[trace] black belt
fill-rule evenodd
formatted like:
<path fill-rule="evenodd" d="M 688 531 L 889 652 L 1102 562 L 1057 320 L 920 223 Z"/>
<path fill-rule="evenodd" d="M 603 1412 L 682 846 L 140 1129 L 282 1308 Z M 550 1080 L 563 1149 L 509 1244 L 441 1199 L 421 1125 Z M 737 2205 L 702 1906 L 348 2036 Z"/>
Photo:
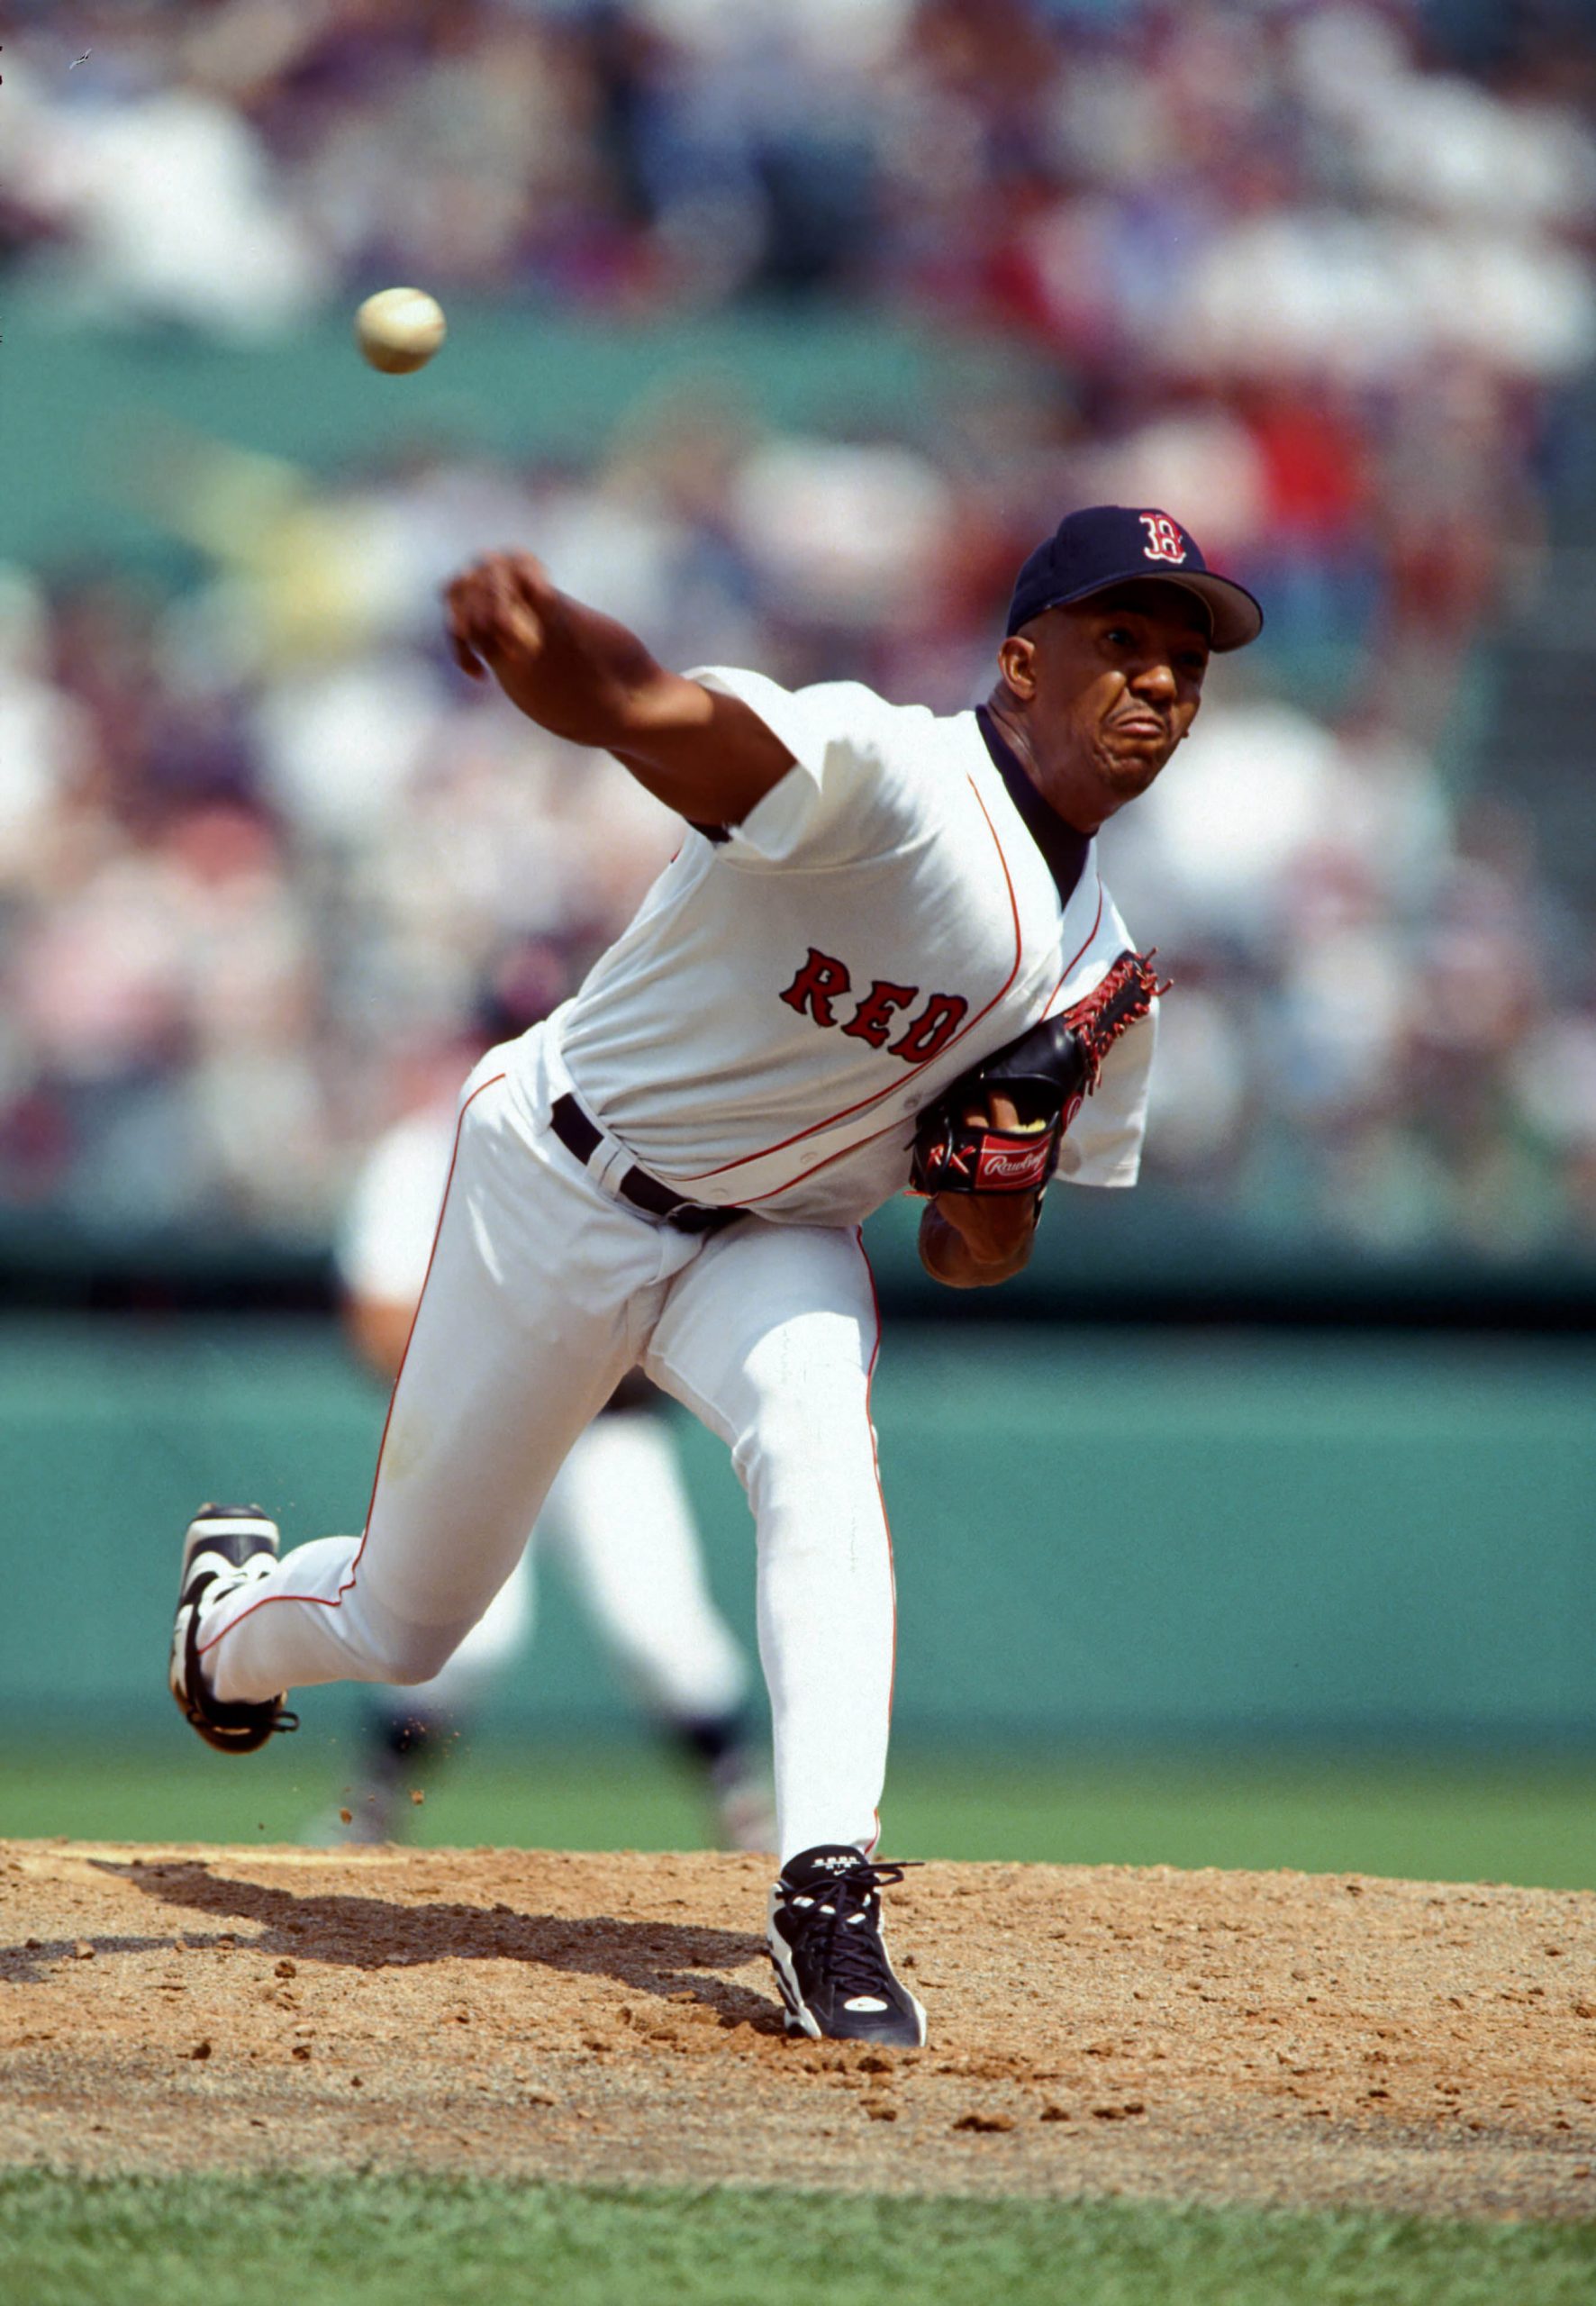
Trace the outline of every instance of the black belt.
<path fill-rule="evenodd" d="M 747 1213 L 739 1208 L 705 1206 L 679 1196 L 635 1165 L 624 1173 L 615 1189 L 620 1196 L 641 1210 L 688 1233 L 712 1232 L 721 1229 Z M 603 1133 L 571 1094 L 559 1096 L 551 1108 L 550 1125 L 559 1140 L 585 1167 L 603 1139 Z"/>

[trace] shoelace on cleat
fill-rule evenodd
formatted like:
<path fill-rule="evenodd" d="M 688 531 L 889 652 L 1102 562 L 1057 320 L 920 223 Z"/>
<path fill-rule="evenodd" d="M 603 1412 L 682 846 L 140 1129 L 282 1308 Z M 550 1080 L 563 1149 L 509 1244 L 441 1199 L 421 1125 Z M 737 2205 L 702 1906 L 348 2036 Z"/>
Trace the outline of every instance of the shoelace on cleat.
<path fill-rule="evenodd" d="M 865 1993 L 890 2002 L 898 1989 L 875 1925 L 879 1911 L 881 1888 L 902 1881 L 906 1869 L 920 1861 L 900 1861 L 878 1865 L 861 1858 L 857 1866 L 802 1886 L 784 1884 L 784 1906 L 795 1915 L 806 1952 L 811 1940 L 819 1938 L 828 1967 L 846 2000 Z"/>

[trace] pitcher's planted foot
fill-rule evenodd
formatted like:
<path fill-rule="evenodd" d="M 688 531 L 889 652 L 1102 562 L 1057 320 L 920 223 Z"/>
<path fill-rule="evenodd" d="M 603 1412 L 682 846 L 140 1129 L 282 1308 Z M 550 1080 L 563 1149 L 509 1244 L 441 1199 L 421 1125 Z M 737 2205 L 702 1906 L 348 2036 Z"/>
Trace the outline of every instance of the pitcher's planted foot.
<path fill-rule="evenodd" d="M 881 1929 L 881 1888 L 902 1879 L 902 1864 L 871 1864 L 852 1846 L 821 1845 L 787 1860 L 771 1892 L 767 1941 L 791 2032 L 802 2031 L 813 2038 L 855 2040 L 889 2046 L 921 2047 L 928 2038 L 924 2008 L 893 1973 Z"/>

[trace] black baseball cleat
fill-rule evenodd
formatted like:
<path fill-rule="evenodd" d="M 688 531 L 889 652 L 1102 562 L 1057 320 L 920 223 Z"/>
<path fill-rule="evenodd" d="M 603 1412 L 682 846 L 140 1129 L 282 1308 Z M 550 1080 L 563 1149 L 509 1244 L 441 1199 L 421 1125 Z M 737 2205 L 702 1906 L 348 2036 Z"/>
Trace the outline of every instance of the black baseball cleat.
<path fill-rule="evenodd" d="M 180 1710 L 202 1739 L 222 1752 L 246 1753 L 259 1749 L 275 1731 L 297 1729 L 297 1717 L 285 1709 L 286 1692 L 260 1702 L 222 1702 L 207 1687 L 198 1654 L 198 1626 L 201 1610 L 240 1585 L 260 1581 L 277 1562 L 279 1540 L 278 1528 L 258 1506 L 203 1505 L 186 1530 L 168 1676 L 171 1692 Z"/>
<path fill-rule="evenodd" d="M 786 2011 L 787 2029 L 818 2038 L 854 2040 L 889 2046 L 921 2047 L 928 2037 L 923 2005 L 898 1981 L 890 1964 L 880 1926 L 881 1887 L 902 1879 L 902 1864 L 874 1865 L 851 1846 L 821 1845 L 789 1859 L 772 1888 L 767 1931 L 769 1951 Z"/>

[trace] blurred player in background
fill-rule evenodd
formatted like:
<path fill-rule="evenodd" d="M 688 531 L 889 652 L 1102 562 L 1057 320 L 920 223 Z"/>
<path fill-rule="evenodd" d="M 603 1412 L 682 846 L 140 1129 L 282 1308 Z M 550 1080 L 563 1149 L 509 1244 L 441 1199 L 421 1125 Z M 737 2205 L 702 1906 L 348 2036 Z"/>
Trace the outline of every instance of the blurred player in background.
<path fill-rule="evenodd" d="M 425 1684 L 368 1688 L 361 1765 L 340 1807 L 315 1821 L 310 1838 L 320 1842 L 374 1843 L 400 1838 L 411 1815 L 410 1787 L 477 1711 L 491 1682 L 528 1643 L 534 1620 L 534 1552 L 557 1555 L 588 1608 L 600 1638 L 667 1742 L 696 1766 L 709 1796 L 717 1841 L 731 1849 L 774 1850 L 776 1828 L 766 1772 L 752 1743 L 746 1662 L 708 1591 L 695 1524 L 656 1390 L 634 1371 L 576 1445 L 557 1480 L 521 1565 L 441 1672 Z M 358 1351 L 386 1385 L 396 1376 L 428 1267 L 457 1128 L 458 1085 L 487 1047 L 521 1032 L 549 1007 L 547 977 L 558 962 L 530 952 L 505 965 L 477 1021 L 476 1034 L 450 1051 L 445 1078 L 372 1146 L 356 1186 L 336 1250 L 346 1325 Z"/>

